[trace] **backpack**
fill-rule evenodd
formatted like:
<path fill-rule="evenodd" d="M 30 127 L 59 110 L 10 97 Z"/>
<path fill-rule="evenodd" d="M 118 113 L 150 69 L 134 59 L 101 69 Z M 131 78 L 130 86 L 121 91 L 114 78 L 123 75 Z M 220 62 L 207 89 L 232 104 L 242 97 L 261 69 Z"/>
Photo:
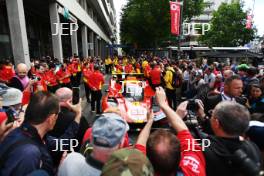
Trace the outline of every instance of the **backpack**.
<path fill-rule="evenodd" d="M 182 83 L 180 76 L 174 71 L 170 70 L 168 70 L 172 72 L 173 76 L 172 75 L 172 80 L 171 84 L 173 88 L 179 88 L 181 85 L 181 81 Z"/>

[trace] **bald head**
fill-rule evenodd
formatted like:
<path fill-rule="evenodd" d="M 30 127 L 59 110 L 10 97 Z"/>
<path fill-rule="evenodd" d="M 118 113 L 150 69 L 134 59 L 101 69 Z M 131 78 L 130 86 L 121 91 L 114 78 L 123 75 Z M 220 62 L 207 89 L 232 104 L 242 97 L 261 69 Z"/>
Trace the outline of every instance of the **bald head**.
<path fill-rule="evenodd" d="M 234 75 L 234 72 L 231 70 L 225 70 L 223 74 L 224 78 L 225 79 L 226 79 Z"/>
<path fill-rule="evenodd" d="M 55 95 L 57 96 L 60 102 L 65 102 L 72 99 L 72 90 L 68 88 L 64 87 L 61 87 L 63 88 L 59 88 L 56 92 Z"/>
<path fill-rule="evenodd" d="M 22 63 L 21 63 L 17 65 L 17 74 L 20 78 L 24 78 L 27 74 L 28 72 L 28 68 L 26 64 Z"/>

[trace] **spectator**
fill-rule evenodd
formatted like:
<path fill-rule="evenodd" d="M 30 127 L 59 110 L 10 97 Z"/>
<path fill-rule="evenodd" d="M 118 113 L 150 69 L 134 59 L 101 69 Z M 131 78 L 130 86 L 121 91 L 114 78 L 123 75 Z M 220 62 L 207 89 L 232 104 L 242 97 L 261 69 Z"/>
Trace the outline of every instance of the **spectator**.
<path fill-rule="evenodd" d="M 68 88 L 64 87 L 59 89 L 58 89 L 55 94 L 56 96 L 59 100 L 60 109 L 60 113 L 58 114 L 58 118 L 54 127 L 52 131 L 49 132 L 49 135 L 53 136 L 58 138 L 63 135 L 69 126 L 74 122 L 76 115 L 76 113 L 71 109 L 72 95 L 72 90 Z M 85 132 L 88 127 L 88 123 L 83 116 L 80 120 L 79 128 L 77 133 L 75 137 L 73 138 L 77 139 L 79 144 L 81 144 L 81 141 Z M 52 156 L 54 160 L 54 164 L 57 166 L 62 156 L 63 152 L 51 152 Z M 74 148 L 74 150 L 78 150 L 80 146 L 78 144 L 78 146 Z"/>
<path fill-rule="evenodd" d="M 203 78 L 202 73 L 201 71 L 197 71 L 195 76 L 195 80 L 194 87 L 196 91 L 197 93 L 197 91 L 201 86 L 205 84 L 205 82 Z"/>
<path fill-rule="evenodd" d="M 238 75 L 234 75 L 225 80 L 224 87 L 224 91 L 217 95 L 213 96 L 209 96 L 206 101 L 208 101 L 205 103 L 204 101 L 205 107 L 205 112 L 208 113 L 208 111 L 214 109 L 214 108 L 219 102 L 224 101 L 235 101 L 241 104 L 245 105 L 246 103 L 246 101 L 242 98 L 241 97 L 243 90 L 243 85 L 242 81 Z"/>
<path fill-rule="evenodd" d="M 259 171 L 262 161 L 258 148 L 252 143 L 242 138 L 242 137 L 248 129 L 250 117 L 249 112 L 245 107 L 235 102 L 229 101 L 223 101 L 217 105 L 214 109 L 210 122 L 214 135 L 209 135 L 206 137 L 210 142 L 210 146 L 205 148 L 205 155 L 207 167 L 206 168 L 206 172 L 208 176 L 239 175 L 257 175 L 254 171 Z M 203 121 L 209 121 L 202 117 L 206 117 L 203 111 L 203 108 L 201 104 L 199 104 L 200 109 L 198 115 Z"/>
<path fill-rule="evenodd" d="M 223 92 L 224 90 L 224 81 L 228 78 L 234 75 L 234 72 L 231 70 L 224 70 L 223 73 L 223 82 L 221 83 L 220 92 Z"/>
<path fill-rule="evenodd" d="M 0 159 L 1 157 L 0 175 L 10 175 L 23 176 L 28 174 L 38 169 L 42 169 L 46 171 L 51 175 L 54 175 L 53 164 L 50 154 L 48 149 L 53 150 L 57 147 L 55 138 L 45 134 L 49 131 L 52 130 L 56 122 L 59 112 L 59 102 L 57 98 L 53 95 L 47 92 L 38 92 L 32 96 L 29 104 L 26 110 L 25 115 L 25 120 L 21 127 L 17 128 L 8 134 L 0 145 Z M 72 105 L 71 107 L 76 113 L 75 123 L 74 123 L 68 128 L 63 136 L 60 137 L 63 139 L 69 139 L 75 137 L 75 132 L 78 128 L 78 124 L 80 120 L 81 114 L 81 108 L 80 104 L 74 106 Z"/>
<path fill-rule="evenodd" d="M 27 75 L 28 73 L 28 68 L 26 64 L 21 63 L 17 65 L 16 69 L 17 73 L 10 81 L 8 85 L 9 87 L 13 87 L 18 89 L 22 91 L 23 92 L 24 88 L 25 90 L 28 85 L 29 85 L 30 81 L 30 80 Z"/>
<path fill-rule="evenodd" d="M 121 176 L 125 175 L 142 176 L 152 176 L 154 175 L 154 171 L 152 166 L 150 162 L 146 156 L 137 150 L 135 149 L 122 149 L 115 152 L 111 155 L 109 159 L 104 166 L 102 172 L 101 176 Z"/>
<path fill-rule="evenodd" d="M 250 92 L 249 93 L 250 87 L 251 85 L 255 84 L 259 84 L 259 79 L 257 78 L 258 70 L 257 68 L 253 67 L 249 67 L 247 71 L 247 76 L 244 82 L 244 94 L 248 95 Z"/>
<path fill-rule="evenodd" d="M 109 158 L 111 154 L 115 151 L 119 149 L 123 142 L 127 129 L 127 123 L 123 119 L 123 118 L 118 115 L 114 113 L 104 113 L 95 121 L 92 127 L 92 142 L 91 142 L 93 149 L 90 155 L 89 154 L 86 158 L 79 153 L 72 153 L 68 155 L 59 168 L 58 176 L 70 176 L 74 175 L 83 176 L 89 175 L 98 176 L 101 174 L 101 171 L 104 164 Z"/>
<path fill-rule="evenodd" d="M 206 83 L 208 83 L 210 88 L 213 88 L 215 83 L 215 79 L 216 77 L 214 73 L 214 68 L 210 67 L 209 67 L 205 70 L 205 74 L 204 79 Z"/>
<path fill-rule="evenodd" d="M 160 66 L 155 63 L 153 63 L 152 67 L 153 65 L 153 67 L 151 71 L 150 72 L 150 77 L 152 89 L 155 90 L 157 86 L 158 87 L 161 86 L 161 71 Z"/>
<path fill-rule="evenodd" d="M 8 88 L 5 94 L 2 95 L 3 100 L 2 107 L 3 105 L 3 109 L 7 115 L 9 123 L 10 122 L 15 122 L 15 126 L 19 126 L 23 123 L 24 119 L 24 115 L 23 115 L 26 108 L 26 106 L 22 107 L 22 99 L 23 95 L 21 91 L 15 88 Z"/>
<path fill-rule="evenodd" d="M 166 114 L 169 121 L 174 130 L 177 132 L 177 137 L 169 132 L 163 130 L 159 130 L 153 133 L 150 137 L 147 143 L 147 155 L 152 163 L 156 174 L 161 176 L 166 175 L 166 176 L 175 175 L 177 171 L 181 170 L 185 176 L 201 175 L 205 175 L 205 160 L 200 146 L 195 145 L 195 142 L 190 132 L 185 124 L 181 118 L 185 117 L 187 114 L 186 106 L 187 108 L 187 102 L 183 102 L 183 103 L 179 105 L 176 112 L 171 109 L 166 103 L 165 91 L 160 87 L 156 89 L 156 98 L 157 102 L 165 114 Z M 196 150 L 197 151 L 193 151 L 187 148 L 194 145 Z"/>
<path fill-rule="evenodd" d="M 2 108 L 3 102 L 3 96 L 7 91 L 8 87 L 4 84 L 1 83 L 0 86 L 0 143 L 8 133 L 12 130 L 13 122 L 8 123 L 8 121 L 7 123 L 8 118 L 6 114 Z"/>
<path fill-rule="evenodd" d="M 176 109 L 177 104 L 176 95 L 176 91 L 175 87 L 172 86 L 173 80 L 174 82 L 173 78 L 173 74 L 175 74 L 175 71 L 169 64 L 167 68 L 166 67 L 166 72 L 164 77 L 166 92 L 166 94 L 169 106 L 174 109 Z"/>
<path fill-rule="evenodd" d="M 231 70 L 225 70 L 223 73 L 224 80 L 225 80 L 230 77 L 234 75 L 234 72 Z"/>
<path fill-rule="evenodd" d="M 264 144 L 263 140 L 264 134 L 264 123 L 259 121 L 253 120 L 251 122 L 250 120 L 249 129 L 247 131 L 247 135 L 250 139 L 252 141 L 258 146 L 262 153 L 262 157 L 264 153 Z"/>
<path fill-rule="evenodd" d="M 251 85 L 249 92 L 250 92 L 249 97 L 249 104 L 250 108 L 249 109 L 250 113 L 264 113 L 264 102 L 263 91 L 259 85 L 258 85 L 252 84 L 254 85 Z"/>

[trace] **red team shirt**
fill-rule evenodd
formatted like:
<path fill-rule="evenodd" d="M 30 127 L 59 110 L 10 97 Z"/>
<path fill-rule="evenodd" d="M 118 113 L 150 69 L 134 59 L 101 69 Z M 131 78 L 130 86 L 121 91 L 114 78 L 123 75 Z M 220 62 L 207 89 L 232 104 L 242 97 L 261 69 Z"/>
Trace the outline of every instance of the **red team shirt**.
<path fill-rule="evenodd" d="M 156 85 L 161 83 L 161 71 L 159 67 L 156 67 L 152 70 L 151 70 L 149 74 L 150 74 L 150 79 L 151 77 L 152 84 Z"/>
<path fill-rule="evenodd" d="M 196 144 L 191 134 L 188 130 L 183 130 L 185 131 L 181 131 L 177 134 L 177 138 L 178 138 L 180 142 L 181 158 L 179 166 L 184 176 L 206 176 L 206 172 L 205 167 L 206 164 L 202 149 L 199 145 L 194 145 L 192 144 Z M 141 145 L 136 145 L 135 147 L 143 153 L 146 154 L 146 147 Z M 190 146 L 194 146 L 193 147 L 194 150 L 190 150 Z M 158 174 L 155 174 L 155 176 L 158 176 Z"/>
<path fill-rule="evenodd" d="M 101 90 L 102 86 L 104 83 L 104 79 L 103 75 L 100 71 L 97 71 L 93 72 L 90 76 L 88 84 L 91 89 L 97 90 Z"/>

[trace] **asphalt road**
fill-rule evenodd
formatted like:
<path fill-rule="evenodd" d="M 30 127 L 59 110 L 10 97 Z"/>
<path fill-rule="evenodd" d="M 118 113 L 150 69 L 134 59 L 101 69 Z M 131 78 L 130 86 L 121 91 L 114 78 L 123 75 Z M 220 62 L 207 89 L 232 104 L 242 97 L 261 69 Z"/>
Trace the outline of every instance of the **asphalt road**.
<path fill-rule="evenodd" d="M 91 127 L 94 121 L 95 121 L 97 117 L 95 113 L 93 112 L 91 112 L 91 107 L 90 103 L 87 102 L 86 99 L 84 86 L 82 83 L 80 86 L 80 96 L 82 99 L 82 105 L 83 115 Z M 134 143 L 139 133 L 139 131 L 129 131 L 129 137 L 130 143 Z M 104 75 L 105 79 L 105 83 L 102 89 L 102 92 L 103 96 L 107 93 L 104 91 L 108 89 L 108 84 L 111 77 L 111 75 Z"/>
<path fill-rule="evenodd" d="M 82 105 L 83 115 L 86 119 L 87 121 L 90 125 L 91 126 L 96 118 L 96 114 L 92 112 L 91 111 L 91 107 L 90 103 L 87 102 L 86 99 L 84 86 L 82 83 L 80 86 L 80 96 L 82 99 Z M 111 77 L 111 75 L 104 75 L 105 79 L 105 83 L 102 89 L 102 93 L 104 97 L 105 93 L 106 95 L 105 90 L 109 89 L 108 88 L 108 84 L 109 80 Z"/>

